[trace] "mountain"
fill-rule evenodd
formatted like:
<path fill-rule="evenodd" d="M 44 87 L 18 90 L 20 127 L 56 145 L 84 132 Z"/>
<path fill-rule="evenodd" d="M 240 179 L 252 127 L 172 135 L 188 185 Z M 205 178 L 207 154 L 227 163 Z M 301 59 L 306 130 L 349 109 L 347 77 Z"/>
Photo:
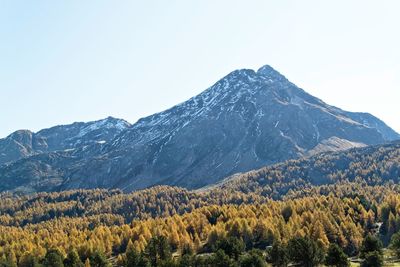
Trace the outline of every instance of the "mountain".
<path fill-rule="evenodd" d="M 243 172 L 291 159 L 312 155 L 320 152 L 333 150 L 337 151 L 350 148 L 384 143 L 400 138 L 400 136 L 380 120 L 369 114 L 347 112 L 327 104 L 299 88 L 274 69 L 267 65 L 257 71 L 245 69 L 233 71 L 202 93 L 177 106 L 142 119 L 118 134 L 99 148 L 94 144 L 71 151 L 60 150 L 43 153 L 19 160 L 0 168 L 1 190 L 47 191 L 78 188 L 119 188 L 129 191 L 160 184 L 183 186 L 190 189 L 197 188 L 217 182 L 234 173 Z"/>
<path fill-rule="evenodd" d="M 0 139 L 0 164 L 9 163 L 16 160 L 43 153 L 63 150 L 74 149 L 85 146 L 106 143 L 112 140 L 121 132 L 131 125 L 126 121 L 110 117 L 102 120 L 84 123 L 85 122 L 78 122 L 68 125 L 57 126 L 34 133 L 28 130 L 20 130 L 13 133 L 4 139 Z"/>

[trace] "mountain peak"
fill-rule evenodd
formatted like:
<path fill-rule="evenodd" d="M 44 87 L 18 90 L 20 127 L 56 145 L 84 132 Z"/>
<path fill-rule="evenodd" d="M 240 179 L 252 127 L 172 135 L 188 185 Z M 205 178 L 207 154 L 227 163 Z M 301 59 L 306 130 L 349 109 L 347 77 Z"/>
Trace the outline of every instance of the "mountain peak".
<path fill-rule="evenodd" d="M 24 137 L 29 136 L 31 137 L 33 133 L 32 131 L 25 129 L 20 129 L 22 130 L 18 130 L 12 133 L 8 136 L 5 138 L 12 138 L 10 139 L 20 140 L 22 138 L 26 138 Z"/>
<path fill-rule="evenodd" d="M 256 71 L 252 69 L 245 69 L 247 68 L 242 69 L 238 69 L 233 71 L 226 76 L 227 77 L 232 78 L 240 78 L 244 76 L 250 77 L 259 76 L 265 77 L 273 79 L 283 79 L 287 80 L 284 76 L 268 64 L 261 67 Z"/>
<path fill-rule="evenodd" d="M 281 80 L 287 80 L 285 76 L 284 76 L 276 70 L 269 65 L 265 65 L 263 66 L 257 70 L 257 74 L 264 77 L 276 79 Z"/>
<path fill-rule="evenodd" d="M 254 70 L 250 69 L 238 69 L 231 72 L 223 78 L 220 80 L 222 81 L 226 80 L 231 81 L 237 81 L 247 79 L 252 79 L 256 78 L 257 74 Z"/>
<path fill-rule="evenodd" d="M 100 127 L 107 127 L 112 128 L 116 127 L 121 130 L 125 130 L 123 129 L 128 128 L 131 126 L 130 123 L 122 119 L 116 118 L 111 116 L 107 117 L 107 118 L 96 121 L 91 122 L 92 125 L 96 125 Z"/>

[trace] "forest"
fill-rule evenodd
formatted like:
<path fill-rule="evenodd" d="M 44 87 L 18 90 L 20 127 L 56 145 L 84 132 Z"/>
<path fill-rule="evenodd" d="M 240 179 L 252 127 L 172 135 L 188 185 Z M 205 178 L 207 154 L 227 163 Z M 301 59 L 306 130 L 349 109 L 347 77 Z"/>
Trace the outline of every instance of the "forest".
<path fill-rule="evenodd" d="M 289 262 L 301 264 L 294 254 L 294 247 L 298 246 L 317 254 L 309 256 L 318 261 L 305 266 L 316 266 L 326 261 L 331 250 L 344 257 L 362 257 L 366 239 L 376 238 L 380 248 L 389 246 L 400 229 L 400 197 L 396 191 L 397 187 L 392 185 L 378 186 L 363 186 L 356 183 L 345 183 L 331 187 L 316 187 L 300 196 L 278 200 L 259 198 L 252 200 L 224 196 L 219 199 L 177 188 L 157 187 L 129 194 L 118 191 L 94 190 L 84 190 L 55 193 L 42 193 L 30 196 L 15 196 L 4 194 L 1 201 L 0 252 L 3 266 L 57 266 L 46 262 L 59 259 L 60 266 L 69 266 L 67 262 L 73 258 L 79 263 L 94 266 L 106 266 L 111 264 L 117 266 L 232 266 L 264 266 L 266 262 L 283 261 L 273 266 L 286 266 Z M 282 250 L 283 256 L 277 260 L 270 257 L 280 253 L 271 253 L 271 250 Z M 214 261 L 225 260 L 219 265 Z"/>

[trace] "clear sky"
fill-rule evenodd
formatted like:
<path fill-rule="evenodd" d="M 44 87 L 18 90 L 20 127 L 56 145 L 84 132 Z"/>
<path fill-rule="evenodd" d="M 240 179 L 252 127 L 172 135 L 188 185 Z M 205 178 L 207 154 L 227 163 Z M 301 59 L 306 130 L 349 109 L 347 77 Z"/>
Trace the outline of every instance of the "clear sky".
<path fill-rule="evenodd" d="M 70 0 L 58 1 L 0 0 L 0 138 L 17 129 L 37 130 L 59 124 L 100 119 L 111 115 L 134 122 L 141 117 L 163 110 L 201 92 L 232 70 L 240 68 L 257 68 L 265 64 L 271 65 L 303 89 L 329 103 L 351 111 L 371 112 L 400 132 L 400 1 L 337 0 L 331 1 L 248 0 L 244 1 L 226 0 L 136 1 Z"/>

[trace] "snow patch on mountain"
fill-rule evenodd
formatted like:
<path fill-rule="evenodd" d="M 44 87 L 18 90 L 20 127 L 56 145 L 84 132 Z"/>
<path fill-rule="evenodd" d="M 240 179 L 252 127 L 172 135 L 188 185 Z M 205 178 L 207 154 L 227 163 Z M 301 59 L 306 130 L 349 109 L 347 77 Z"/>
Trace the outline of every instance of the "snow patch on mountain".
<path fill-rule="evenodd" d="M 123 120 L 117 119 L 111 118 L 113 117 L 108 117 L 108 118 L 90 123 L 89 124 L 89 125 L 81 129 L 79 133 L 77 134 L 75 138 L 79 138 L 84 136 L 90 132 L 92 132 L 101 129 L 101 130 L 108 129 L 115 129 L 119 131 L 120 132 L 130 127 L 129 123 Z"/>

